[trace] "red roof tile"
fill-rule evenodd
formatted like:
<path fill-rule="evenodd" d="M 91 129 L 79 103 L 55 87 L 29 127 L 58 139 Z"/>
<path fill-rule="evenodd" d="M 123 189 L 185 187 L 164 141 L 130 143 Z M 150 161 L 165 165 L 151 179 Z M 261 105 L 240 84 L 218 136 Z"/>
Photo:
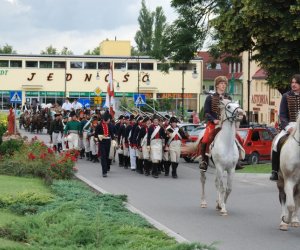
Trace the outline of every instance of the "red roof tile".
<path fill-rule="evenodd" d="M 252 77 L 252 79 L 265 79 L 267 78 L 267 74 L 265 70 L 264 69 L 260 69 L 257 71 L 256 72 Z"/>

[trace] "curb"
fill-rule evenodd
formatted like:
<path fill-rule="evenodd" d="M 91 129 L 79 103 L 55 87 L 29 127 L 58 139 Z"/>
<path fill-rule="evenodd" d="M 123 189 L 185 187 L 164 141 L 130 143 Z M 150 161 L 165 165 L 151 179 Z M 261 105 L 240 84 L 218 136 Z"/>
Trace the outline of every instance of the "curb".
<path fill-rule="evenodd" d="M 173 238 L 179 243 L 190 243 L 190 241 L 189 241 L 183 237 L 166 226 L 162 224 L 150 216 L 144 213 L 129 203 L 125 201 L 125 207 L 130 211 L 134 213 L 138 214 L 148 221 L 149 223 L 159 230 L 163 231 L 164 232 L 169 236 Z M 89 186 L 95 190 L 103 194 L 110 194 L 110 193 L 79 174 L 75 174 L 76 177 L 87 184 Z"/>

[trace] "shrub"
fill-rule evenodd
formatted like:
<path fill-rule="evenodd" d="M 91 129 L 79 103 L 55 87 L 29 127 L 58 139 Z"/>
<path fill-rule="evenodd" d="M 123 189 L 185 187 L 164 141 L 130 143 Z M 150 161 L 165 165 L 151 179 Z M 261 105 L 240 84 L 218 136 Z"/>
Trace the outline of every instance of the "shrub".
<path fill-rule="evenodd" d="M 2 138 L 3 134 L 7 131 L 7 115 L 3 113 L 0 113 L 0 145 L 2 142 Z"/>
<path fill-rule="evenodd" d="M 13 155 L 15 151 L 19 151 L 23 145 L 23 140 L 12 139 L 4 142 L 0 145 L 0 155 Z"/>
<path fill-rule="evenodd" d="M 5 174 L 19 176 L 24 176 L 28 175 L 40 177 L 51 183 L 52 179 L 68 179 L 72 178 L 77 170 L 74 166 L 78 155 L 77 151 L 70 151 L 64 152 L 58 155 L 54 153 L 54 151 L 46 146 L 43 142 L 37 140 L 37 138 L 33 138 L 32 142 L 24 142 L 23 146 L 20 147 L 18 152 L 11 155 L 6 153 L 0 163 L 0 174 Z"/>

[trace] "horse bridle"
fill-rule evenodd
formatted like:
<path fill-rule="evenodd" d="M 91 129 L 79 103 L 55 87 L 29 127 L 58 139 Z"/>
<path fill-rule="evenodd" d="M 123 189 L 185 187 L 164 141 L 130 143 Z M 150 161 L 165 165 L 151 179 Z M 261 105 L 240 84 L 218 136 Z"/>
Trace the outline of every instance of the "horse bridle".
<path fill-rule="evenodd" d="M 223 121 L 230 120 L 228 121 L 233 122 L 237 120 L 238 116 L 238 114 L 235 114 L 237 109 L 241 108 L 239 106 L 235 108 L 232 112 L 229 110 L 227 108 L 228 105 L 233 103 L 234 102 L 230 102 L 226 104 L 225 107 L 225 111 L 226 119 Z M 227 114 L 227 110 L 231 115 L 232 116 L 228 116 Z"/>

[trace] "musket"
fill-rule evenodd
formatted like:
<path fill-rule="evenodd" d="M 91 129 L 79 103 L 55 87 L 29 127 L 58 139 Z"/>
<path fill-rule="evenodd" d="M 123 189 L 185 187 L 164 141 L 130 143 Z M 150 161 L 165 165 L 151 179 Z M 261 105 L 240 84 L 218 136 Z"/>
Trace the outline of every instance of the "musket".
<path fill-rule="evenodd" d="M 160 117 L 164 118 L 166 118 L 162 115 L 151 106 L 149 104 L 145 103 L 145 105 L 153 110 L 156 115 L 157 113 Z"/>
<path fill-rule="evenodd" d="M 135 108 L 134 108 L 136 112 L 140 112 L 143 116 L 145 116 L 149 117 L 148 114 L 139 109 Z"/>
<path fill-rule="evenodd" d="M 124 107 L 124 106 L 120 105 L 120 107 L 131 114 L 134 114 L 129 110 Z"/>

